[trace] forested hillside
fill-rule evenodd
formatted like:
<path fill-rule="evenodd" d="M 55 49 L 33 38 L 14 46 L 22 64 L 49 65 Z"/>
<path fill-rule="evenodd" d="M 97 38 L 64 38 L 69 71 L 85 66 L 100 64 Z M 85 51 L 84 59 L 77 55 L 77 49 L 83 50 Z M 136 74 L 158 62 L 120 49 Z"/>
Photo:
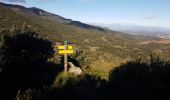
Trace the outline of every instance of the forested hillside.
<path fill-rule="evenodd" d="M 123 100 L 127 98 L 130 99 L 158 99 L 163 98 L 167 99 L 170 98 L 166 92 L 169 88 L 169 81 L 170 69 L 169 71 L 170 63 L 169 64 L 170 56 L 170 44 L 158 43 L 152 42 L 146 43 L 144 42 L 160 40 L 157 38 L 139 36 L 135 36 L 120 32 L 114 31 L 99 27 L 86 24 L 59 16 L 34 7 L 32 8 L 28 8 L 21 6 L 0 3 L 0 47 L 0 100 L 9 100 L 13 99 L 20 100 L 44 100 L 63 99 L 71 99 L 94 100 L 98 99 L 101 100 L 110 99 Z M 78 76 L 67 73 L 67 76 L 63 72 L 63 56 L 58 54 L 54 46 L 55 42 L 63 43 L 63 41 L 68 41 L 68 43 L 73 44 L 76 52 L 68 57 L 68 61 L 73 63 L 76 67 L 80 67 L 84 73 Z M 145 93 L 149 98 L 144 97 Z"/>

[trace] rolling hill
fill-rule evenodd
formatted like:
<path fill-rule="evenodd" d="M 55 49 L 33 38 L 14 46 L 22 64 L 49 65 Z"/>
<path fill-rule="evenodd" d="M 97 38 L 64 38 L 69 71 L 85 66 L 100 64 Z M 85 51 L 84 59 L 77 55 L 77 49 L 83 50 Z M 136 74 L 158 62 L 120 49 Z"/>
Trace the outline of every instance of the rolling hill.
<path fill-rule="evenodd" d="M 85 66 L 89 66 L 94 69 L 94 72 L 96 72 L 95 70 L 99 70 L 97 72 L 104 73 L 121 63 L 128 60 L 133 59 L 140 57 L 145 58 L 143 57 L 148 57 L 149 55 L 153 50 L 160 51 L 164 59 L 169 59 L 170 55 L 170 45 L 168 44 L 148 43 L 150 44 L 141 44 L 142 42 L 151 40 L 156 39 L 151 37 L 138 36 L 127 34 L 121 32 L 108 30 L 108 29 L 91 25 L 86 24 L 78 21 L 70 20 L 72 19 L 67 19 L 58 15 L 45 11 L 35 7 L 29 8 L 24 7 L 19 5 L 12 5 L 8 4 L 0 3 L 0 31 L 5 30 L 3 29 L 8 29 L 10 30 L 16 27 L 21 27 L 25 26 L 30 28 L 40 35 L 40 36 L 49 40 L 53 42 L 64 41 L 66 40 L 75 44 L 81 53 L 80 55 L 76 56 L 75 60 L 76 58 L 79 62 L 82 58 L 83 60 L 81 64 L 80 62 L 81 67 Z"/>
<path fill-rule="evenodd" d="M 81 44 L 82 43 L 89 44 L 89 43 L 84 41 L 88 39 L 92 42 L 96 42 L 99 44 L 106 42 L 116 41 L 122 43 L 120 42 L 125 41 L 134 43 L 131 41 L 137 41 L 134 36 L 125 34 L 120 32 L 112 31 L 99 27 L 94 26 L 82 23 L 78 21 L 74 21 L 70 19 L 67 19 L 58 15 L 53 14 L 40 9 L 34 7 L 30 8 L 22 7 L 24 6 L 5 4 L 1 3 L 0 5 L 0 9 L 2 13 L 0 16 L 1 29 L 5 28 L 9 29 L 13 27 L 18 26 L 26 25 L 33 28 L 35 30 L 41 35 L 43 35 L 53 41 L 59 40 L 62 41 L 66 39 L 66 40 Z M 129 41 L 129 39 L 130 38 L 133 40 Z M 108 39 L 108 40 L 106 39 L 107 37 Z M 92 44 L 90 43 L 92 45 L 94 44 Z"/>
<path fill-rule="evenodd" d="M 16 5 L 0 3 L 0 100 L 61 100 L 66 100 L 70 99 L 77 100 L 134 100 L 153 100 L 168 100 L 170 97 L 168 91 L 170 88 L 170 39 L 164 39 L 157 37 L 153 37 L 155 34 L 147 36 L 145 31 L 141 31 L 141 34 L 131 34 L 127 31 L 113 30 L 103 27 L 92 25 L 63 17 L 35 7 L 28 8 L 20 5 Z M 68 44 L 73 46 L 75 52 L 72 54 L 68 54 L 68 61 L 66 71 L 65 68 L 65 64 L 63 55 L 58 54 L 58 45 L 62 45 L 64 41 L 68 41 Z M 159 29 L 152 28 L 154 31 Z M 122 8 L 123 1 L 120 4 Z M 23 0 L 14 0 L 17 1 L 25 1 Z M 0 0 L 1 2 L 6 0 Z M 13 0 L 7 0 L 12 2 Z M 67 5 L 71 7 L 71 4 Z M 125 5 L 126 8 L 129 8 Z"/>

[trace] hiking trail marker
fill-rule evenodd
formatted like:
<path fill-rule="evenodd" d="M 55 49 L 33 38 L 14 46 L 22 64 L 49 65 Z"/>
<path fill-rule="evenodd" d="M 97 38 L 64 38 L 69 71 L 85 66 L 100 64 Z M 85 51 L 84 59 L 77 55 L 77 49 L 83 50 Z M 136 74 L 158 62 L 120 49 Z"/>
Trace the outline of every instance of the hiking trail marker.
<path fill-rule="evenodd" d="M 69 54 L 73 54 L 74 53 L 73 46 L 67 44 L 67 41 L 64 41 L 64 45 L 58 46 L 58 52 L 59 54 L 63 54 L 64 56 L 64 71 L 66 74 L 67 71 L 68 66 L 67 68 L 68 65 L 68 59 L 67 55 Z"/>

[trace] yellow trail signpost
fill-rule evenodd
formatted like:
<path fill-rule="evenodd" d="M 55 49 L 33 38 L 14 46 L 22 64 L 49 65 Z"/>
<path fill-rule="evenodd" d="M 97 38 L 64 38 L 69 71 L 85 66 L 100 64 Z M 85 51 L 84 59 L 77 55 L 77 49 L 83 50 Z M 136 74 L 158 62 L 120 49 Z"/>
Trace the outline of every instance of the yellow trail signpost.
<path fill-rule="evenodd" d="M 59 54 L 63 54 L 64 56 L 64 71 L 66 74 L 67 71 L 67 69 L 68 67 L 67 68 L 68 60 L 67 54 L 73 54 L 74 53 L 73 46 L 67 44 L 67 41 L 64 41 L 64 45 L 58 46 L 58 52 Z"/>

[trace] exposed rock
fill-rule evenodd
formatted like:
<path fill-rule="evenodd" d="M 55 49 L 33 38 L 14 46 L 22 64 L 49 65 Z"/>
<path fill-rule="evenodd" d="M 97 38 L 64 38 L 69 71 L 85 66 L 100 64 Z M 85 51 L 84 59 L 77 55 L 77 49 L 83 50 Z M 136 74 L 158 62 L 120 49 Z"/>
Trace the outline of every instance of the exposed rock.
<path fill-rule="evenodd" d="M 75 66 L 72 62 L 68 62 L 68 72 L 72 73 L 76 75 L 80 75 L 84 72 L 81 70 L 81 68 Z"/>

